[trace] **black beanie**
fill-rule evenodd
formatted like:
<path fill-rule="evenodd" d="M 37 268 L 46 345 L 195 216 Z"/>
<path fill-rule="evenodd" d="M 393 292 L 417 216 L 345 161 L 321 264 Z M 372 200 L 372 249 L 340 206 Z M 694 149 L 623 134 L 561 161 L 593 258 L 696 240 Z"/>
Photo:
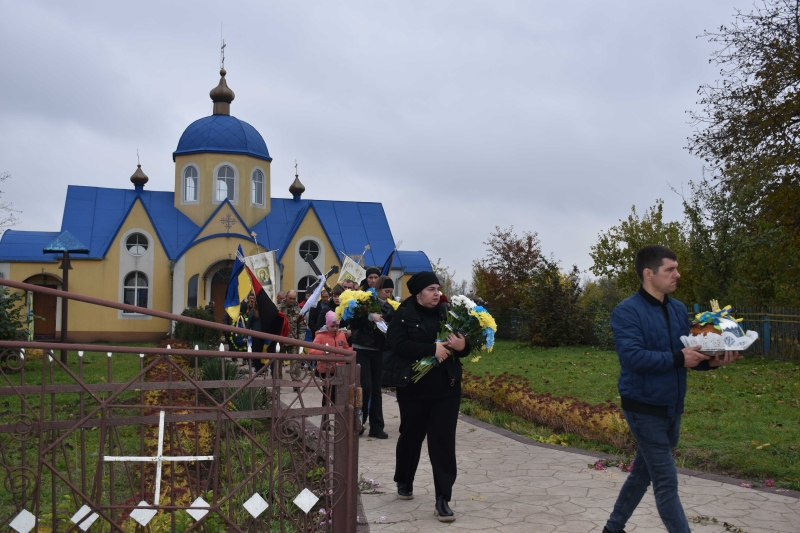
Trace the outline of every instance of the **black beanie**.
<path fill-rule="evenodd" d="M 381 289 L 385 289 L 390 288 L 394 289 L 395 287 L 393 282 L 390 278 L 386 277 L 381 285 Z"/>
<path fill-rule="evenodd" d="M 368 277 L 372 274 L 377 274 L 379 277 L 381 274 L 381 270 L 376 267 L 367 267 L 365 276 Z"/>
<path fill-rule="evenodd" d="M 427 287 L 434 284 L 440 285 L 438 277 L 432 272 L 420 272 L 413 275 L 407 282 L 407 286 L 412 296 L 414 296 L 418 294 Z"/>

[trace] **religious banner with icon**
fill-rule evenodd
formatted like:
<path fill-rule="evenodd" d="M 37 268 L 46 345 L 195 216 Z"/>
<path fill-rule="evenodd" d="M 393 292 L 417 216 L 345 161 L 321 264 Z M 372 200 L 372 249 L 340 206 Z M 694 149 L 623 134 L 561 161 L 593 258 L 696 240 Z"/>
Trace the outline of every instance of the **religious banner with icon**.
<path fill-rule="evenodd" d="M 366 277 L 366 270 L 348 256 L 345 256 L 338 281 L 341 285 L 342 282 L 350 280 L 359 283 Z"/>
<path fill-rule="evenodd" d="M 277 294 L 280 290 L 280 282 L 277 273 L 277 262 L 275 250 L 255 255 L 245 257 L 245 263 L 250 269 L 259 281 L 272 301 L 276 302 Z"/>

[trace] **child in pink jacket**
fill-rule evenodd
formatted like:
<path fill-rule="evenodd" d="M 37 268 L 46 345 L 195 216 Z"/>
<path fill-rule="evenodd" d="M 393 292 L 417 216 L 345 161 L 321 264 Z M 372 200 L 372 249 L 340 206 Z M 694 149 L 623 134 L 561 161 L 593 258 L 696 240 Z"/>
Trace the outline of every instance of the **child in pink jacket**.
<path fill-rule="evenodd" d="M 339 330 L 339 323 L 333 311 L 328 311 L 325 316 L 325 326 L 318 331 L 314 339 L 314 343 L 346 349 L 350 348 L 344 333 Z M 335 375 L 335 366 L 345 364 L 318 361 L 315 372 L 318 376 L 325 377 L 330 377 Z M 322 406 L 326 406 L 328 398 L 335 399 L 335 386 L 327 386 L 323 392 Z M 327 355 L 338 355 L 316 349 L 309 349 L 308 354 Z"/>

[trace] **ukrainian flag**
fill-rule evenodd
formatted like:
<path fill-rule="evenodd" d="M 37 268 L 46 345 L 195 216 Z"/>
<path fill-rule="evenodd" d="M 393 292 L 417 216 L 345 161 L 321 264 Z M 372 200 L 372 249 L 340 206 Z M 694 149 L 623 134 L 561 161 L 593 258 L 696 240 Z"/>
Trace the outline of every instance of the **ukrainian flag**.
<path fill-rule="evenodd" d="M 227 291 L 224 306 L 226 311 L 231 318 L 233 323 L 236 323 L 240 315 L 240 305 L 247 297 L 252 290 L 252 286 L 248 271 L 245 265 L 243 251 L 241 245 L 239 245 L 236 255 L 231 277 Z"/>

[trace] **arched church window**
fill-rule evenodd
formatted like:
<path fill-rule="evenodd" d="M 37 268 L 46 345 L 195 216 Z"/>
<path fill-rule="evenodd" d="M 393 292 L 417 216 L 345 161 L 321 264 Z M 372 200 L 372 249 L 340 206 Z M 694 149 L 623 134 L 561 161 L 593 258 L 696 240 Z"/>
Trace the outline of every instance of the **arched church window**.
<path fill-rule="evenodd" d="M 187 290 L 187 308 L 194 308 L 198 306 L 198 295 L 199 275 L 195 273 L 189 280 Z"/>
<path fill-rule="evenodd" d="M 146 275 L 141 272 L 135 271 L 130 273 L 125 277 L 124 284 L 124 296 L 123 300 L 125 304 L 146 308 L 148 301 L 148 280 Z M 125 311 L 125 313 L 135 313 L 130 311 Z"/>
<path fill-rule="evenodd" d="M 264 205 L 264 194 L 265 184 L 264 173 L 260 169 L 256 169 L 252 174 L 251 187 L 251 203 L 258 206 Z"/>
<path fill-rule="evenodd" d="M 310 240 L 306 240 L 301 243 L 299 248 L 299 252 L 301 259 L 305 259 L 307 254 L 311 254 L 312 259 L 316 259 L 319 255 L 320 250 L 318 244 L 314 241 Z"/>
<path fill-rule="evenodd" d="M 142 233 L 133 233 L 126 239 L 126 246 L 129 253 L 136 257 L 144 255 L 148 248 L 149 243 L 147 238 Z"/>
<path fill-rule="evenodd" d="M 305 276 L 299 280 L 297 287 L 298 296 L 298 300 L 301 301 L 305 298 L 305 293 L 310 285 L 317 281 L 317 278 L 313 276 Z"/>
<path fill-rule="evenodd" d="M 196 168 L 191 165 L 184 170 L 184 202 L 194 202 L 198 200 L 198 172 Z"/>
<path fill-rule="evenodd" d="M 235 200 L 235 174 L 233 168 L 227 165 L 223 165 L 217 170 L 216 193 L 217 201 L 221 202 L 227 199 L 233 203 Z"/>

